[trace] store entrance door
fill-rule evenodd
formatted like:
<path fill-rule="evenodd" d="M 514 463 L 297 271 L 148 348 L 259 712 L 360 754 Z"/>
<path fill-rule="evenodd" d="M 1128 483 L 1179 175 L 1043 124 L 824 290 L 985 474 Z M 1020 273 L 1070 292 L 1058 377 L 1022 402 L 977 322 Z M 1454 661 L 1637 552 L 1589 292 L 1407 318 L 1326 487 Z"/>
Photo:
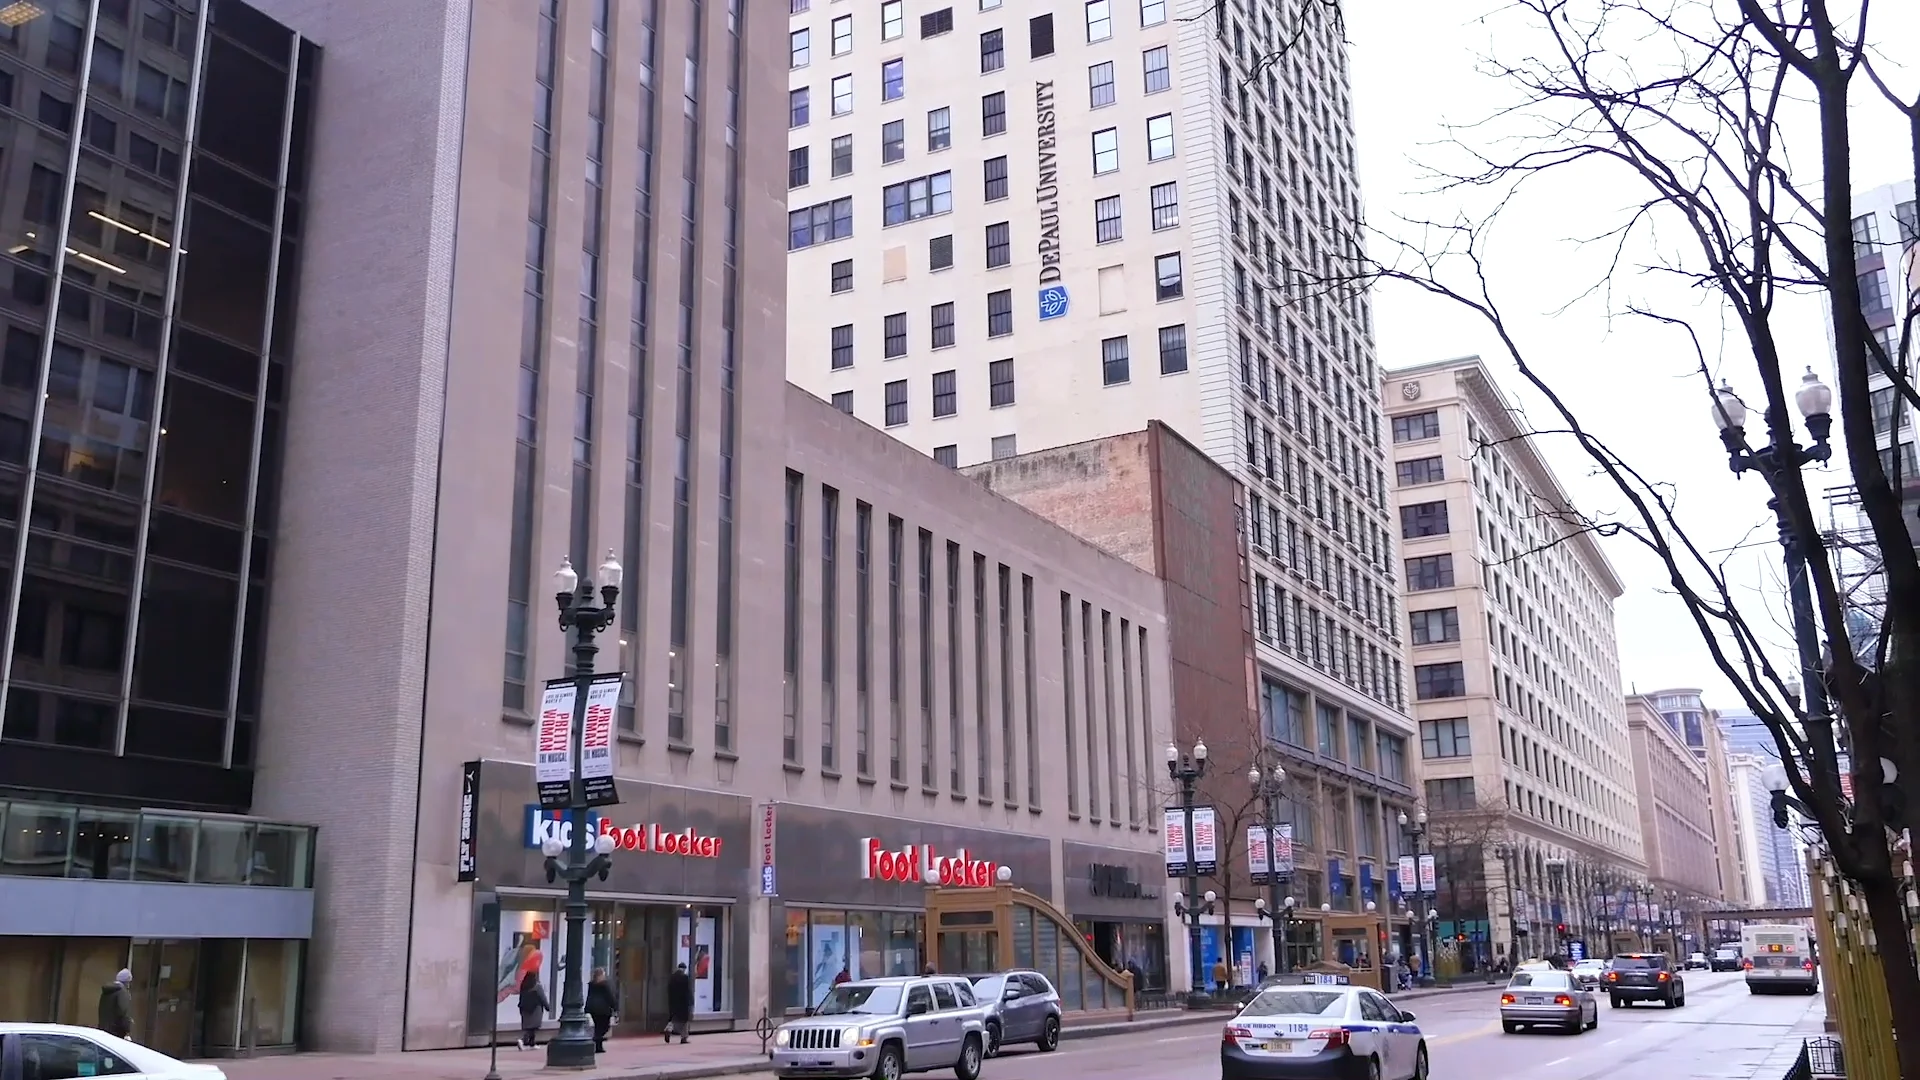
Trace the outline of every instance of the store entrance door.
<path fill-rule="evenodd" d="M 168 940 L 134 939 L 131 950 L 132 994 L 134 1001 L 134 1029 L 139 1042 L 168 1055 L 183 1058 L 196 1056 L 197 1009 L 195 1000 L 200 946 L 199 940 Z"/>
<path fill-rule="evenodd" d="M 629 1033 L 649 1033 L 664 1030 L 668 1019 L 667 982 L 674 969 L 677 939 L 676 908 L 660 905 L 636 905 L 625 908 L 619 945 L 616 980 L 618 984 L 622 1030 Z"/>

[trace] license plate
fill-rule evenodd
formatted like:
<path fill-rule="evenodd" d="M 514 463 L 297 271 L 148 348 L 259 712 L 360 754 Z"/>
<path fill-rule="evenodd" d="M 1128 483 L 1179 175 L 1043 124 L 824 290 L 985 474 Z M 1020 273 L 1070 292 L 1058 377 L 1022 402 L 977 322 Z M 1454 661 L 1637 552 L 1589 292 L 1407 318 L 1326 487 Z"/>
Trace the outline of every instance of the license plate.
<path fill-rule="evenodd" d="M 1545 998 L 1538 996 L 1528 996 L 1524 999 L 1524 1003 L 1528 1005 L 1540 1005 L 1545 1003 Z"/>
<path fill-rule="evenodd" d="M 1279 1053 L 1290 1053 L 1293 1048 L 1293 1040 L 1278 1039 L 1265 1042 L 1263 1049 L 1268 1052 Z"/>

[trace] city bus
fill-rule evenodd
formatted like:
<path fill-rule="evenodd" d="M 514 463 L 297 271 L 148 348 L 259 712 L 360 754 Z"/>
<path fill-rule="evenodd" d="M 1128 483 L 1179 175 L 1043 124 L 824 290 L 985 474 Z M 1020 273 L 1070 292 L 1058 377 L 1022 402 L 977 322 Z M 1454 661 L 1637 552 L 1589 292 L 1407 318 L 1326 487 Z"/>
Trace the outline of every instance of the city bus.
<path fill-rule="evenodd" d="M 1817 960 L 1812 949 L 1808 932 L 1804 927 L 1792 925 L 1748 925 L 1743 928 L 1742 941 L 1744 979 L 1751 993 L 1797 992 L 1810 994 L 1818 991 L 1819 984 Z"/>

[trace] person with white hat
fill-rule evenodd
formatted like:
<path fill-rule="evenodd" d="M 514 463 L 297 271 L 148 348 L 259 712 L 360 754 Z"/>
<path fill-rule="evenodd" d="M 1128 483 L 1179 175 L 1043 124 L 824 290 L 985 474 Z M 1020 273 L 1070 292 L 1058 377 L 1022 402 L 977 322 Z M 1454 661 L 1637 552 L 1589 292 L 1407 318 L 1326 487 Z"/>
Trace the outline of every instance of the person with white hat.
<path fill-rule="evenodd" d="M 130 987 L 133 977 L 129 969 L 120 969 L 112 982 L 103 986 L 99 1006 L 98 1027 L 105 1032 L 123 1038 L 130 1038 L 132 1031 L 132 1002 Z"/>

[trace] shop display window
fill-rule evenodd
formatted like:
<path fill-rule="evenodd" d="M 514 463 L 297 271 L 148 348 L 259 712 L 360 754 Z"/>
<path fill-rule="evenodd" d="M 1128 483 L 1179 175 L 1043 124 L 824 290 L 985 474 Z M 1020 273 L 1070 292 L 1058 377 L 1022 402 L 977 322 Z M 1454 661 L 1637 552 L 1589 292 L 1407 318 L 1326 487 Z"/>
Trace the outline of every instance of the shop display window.
<path fill-rule="evenodd" d="M 851 979 L 911 975 L 920 971 L 925 931 L 924 914 L 912 912 L 845 911 L 826 909 L 787 909 L 785 937 L 786 959 L 781 1005 L 787 1010 L 802 1010 L 819 1002 L 844 968 Z"/>

